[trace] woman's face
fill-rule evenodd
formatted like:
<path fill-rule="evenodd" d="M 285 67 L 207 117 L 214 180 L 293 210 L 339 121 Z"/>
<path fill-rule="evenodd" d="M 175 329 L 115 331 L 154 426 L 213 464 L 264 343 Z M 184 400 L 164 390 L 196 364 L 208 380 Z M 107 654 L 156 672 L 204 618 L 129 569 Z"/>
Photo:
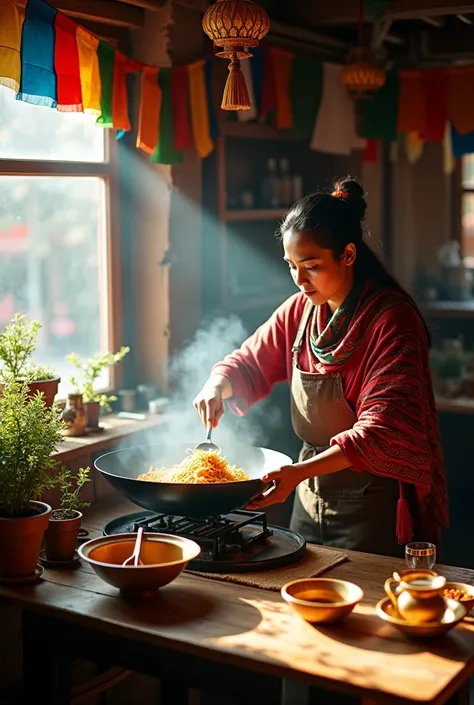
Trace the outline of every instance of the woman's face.
<path fill-rule="evenodd" d="M 356 248 L 352 243 L 347 246 L 341 257 L 337 259 L 331 250 L 319 247 L 309 233 L 302 233 L 287 231 L 283 237 L 284 259 L 288 263 L 293 280 L 298 287 L 311 301 L 315 305 L 319 305 L 329 302 L 331 309 L 335 310 L 344 300 L 352 288 L 354 280 L 354 267 Z"/>

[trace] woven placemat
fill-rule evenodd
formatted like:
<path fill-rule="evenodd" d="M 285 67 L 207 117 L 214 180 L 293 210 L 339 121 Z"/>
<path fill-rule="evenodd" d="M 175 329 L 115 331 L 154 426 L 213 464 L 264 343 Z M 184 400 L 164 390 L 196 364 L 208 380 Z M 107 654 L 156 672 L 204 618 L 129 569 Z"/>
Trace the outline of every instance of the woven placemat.
<path fill-rule="evenodd" d="M 347 554 L 336 550 L 313 545 L 307 545 L 305 557 L 296 563 L 270 570 L 247 573 L 213 573 L 187 570 L 188 573 L 216 580 L 229 582 L 267 590 L 280 591 L 281 587 L 292 580 L 316 577 L 348 559 Z"/>

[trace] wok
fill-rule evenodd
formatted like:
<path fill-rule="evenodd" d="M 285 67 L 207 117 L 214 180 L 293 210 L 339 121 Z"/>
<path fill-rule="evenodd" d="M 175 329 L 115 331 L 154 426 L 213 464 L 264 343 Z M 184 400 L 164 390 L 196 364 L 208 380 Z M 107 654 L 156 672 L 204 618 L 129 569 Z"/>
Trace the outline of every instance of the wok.
<path fill-rule="evenodd" d="M 137 480 L 137 476 L 148 471 L 151 466 L 168 468 L 181 462 L 189 449 L 194 447 L 195 443 L 177 444 L 173 449 L 158 445 L 137 446 L 106 453 L 95 460 L 95 467 L 117 491 L 137 505 L 154 512 L 199 519 L 225 514 L 246 505 L 252 497 L 263 492 L 266 486 L 260 478 L 267 472 L 292 463 L 289 457 L 277 451 L 253 446 L 226 446 L 223 452 L 228 462 L 244 470 L 251 478 L 247 481 L 213 484 L 194 484 L 160 483 Z"/>

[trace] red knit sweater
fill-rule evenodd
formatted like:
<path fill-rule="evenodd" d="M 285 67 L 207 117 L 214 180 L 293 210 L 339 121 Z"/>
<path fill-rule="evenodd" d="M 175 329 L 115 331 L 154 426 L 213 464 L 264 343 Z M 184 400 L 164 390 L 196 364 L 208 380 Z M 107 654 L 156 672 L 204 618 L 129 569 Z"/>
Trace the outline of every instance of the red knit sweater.
<path fill-rule="evenodd" d="M 333 437 L 330 445 L 338 444 L 355 471 L 366 471 L 396 479 L 400 482 L 402 500 L 404 482 L 415 486 L 423 524 L 431 532 L 448 524 L 448 507 L 444 467 L 439 438 L 438 423 L 429 366 L 429 347 L 425 329 L 419 314 L 401 293 L 397 303 L 377 317 L 347 362 L 337 368 L 341 375 L 345 399 L 355 412 L 358 419 L 353 427 Z M 268 396 L 275 384 L 291 379 L 292 357 L 291 351 L 306 301 L 303 294 L 298 293 L 283 303 L 263 325 L 234 352 L 212 368 L 214 372 L 226 376 L 232 382 L 233 394 L 228 406 L 238 415 L 244 415 L 252 405 Z M 335 370 L 317 362 L 308 345 L 309 325 L 299 360 L 301 370 L 324 374 Z M 397 533 L 401 542 L 411 540 L 411 528 L 407 531 L 397 525 Z"/>

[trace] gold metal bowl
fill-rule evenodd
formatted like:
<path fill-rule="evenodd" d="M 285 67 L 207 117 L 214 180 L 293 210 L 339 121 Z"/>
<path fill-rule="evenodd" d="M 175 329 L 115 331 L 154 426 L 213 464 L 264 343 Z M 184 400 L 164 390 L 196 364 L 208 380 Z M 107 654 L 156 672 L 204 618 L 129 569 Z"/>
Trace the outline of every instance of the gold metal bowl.
<path fill-rule="evenodd" d="M 79 547 L 78 551 L 82 560 L 91 565 L 98 576 L 107 583 L 117 588 L 125 595 L 142 595 L 152 593 L 174 580 L 184 569 L 188 563 L 199 555 L 201 548 L 196 542 L 185 538 L 166 534 L 144 533 L 141 546 L 140 557 L 143 565 L 135 566 L 131 565 L 123 566 L 123 562 L 133 554 L 136 537 L 135 533 L 125 533 L 90 540 Z"/>
<path fill-rule="evenodd" d="M 311 623 L 329 623 L 338 621 L 346 617 L 363 598 L 363 590 L 355 584 L 343 580 L 320 578 L 311 579 L 300 579 L 288 583 L 281 588 L 281 594 L 283 598 L 302 618 Z"/>
<path fill-rule="evenodd" d="M 444 587 L 444 591 L 457 590 L 463 591 L 465 594 L 461 599 L 455 598 L 451 598 L 461 603 L 466 609 L 467 613 L 471 611 L 474 606 L 474 586 L 458 582 L 452 582 L 446 582 Z"/>
<path fill-rule="evenodd" d="M 439 621 L 433 622 L 427 622 L 416 624 L 408 622 L 401 618 L 391 602 L 390 598 L 386 597 L 379 602 L 376 607 L 377 614 L 381 619 L 397 628 L 401 632 L 407 636 L 417 638 L 432 638 L 440 636 L 448 632 L 460 622 L 466 615 L 466 609 L 462 603 L 451 599 L 446 599 L 446 609 L 444 614 Z"/>

